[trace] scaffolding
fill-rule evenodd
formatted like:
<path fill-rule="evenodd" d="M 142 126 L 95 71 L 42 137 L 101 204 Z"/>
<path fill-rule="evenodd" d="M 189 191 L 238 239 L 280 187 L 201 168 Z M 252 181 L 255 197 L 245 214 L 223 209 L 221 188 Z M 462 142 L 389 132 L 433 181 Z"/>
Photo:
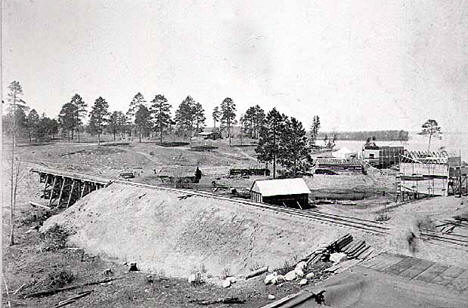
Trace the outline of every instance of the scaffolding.
<path fill-rule="evenodd" d="M 467 167 L 462 165 L 461 156 L 451 156 L 445 151 L 439 152 L 417 151 L 405 151 L 400 158 L 399 174 L 397 177 L 396 190 L 397 188 L 397 198 L 402 201 L 413 198 L 416 199 L 425 196 L 437 196 L 460 195 L 468 193 Z"/>

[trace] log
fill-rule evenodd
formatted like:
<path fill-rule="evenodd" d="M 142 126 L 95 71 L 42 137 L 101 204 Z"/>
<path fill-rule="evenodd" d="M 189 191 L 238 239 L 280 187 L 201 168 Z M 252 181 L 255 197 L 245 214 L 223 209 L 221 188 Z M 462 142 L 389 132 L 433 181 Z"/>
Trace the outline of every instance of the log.
<path fill-rule="evenodd" d="M 72 286 L 54 289 L 45 290 L 24 295 L 23 294 L 23 298 L 39 297 L 52 295 L 57 293 L 71 290 L 87 286 L 101 284 L 101 283 L 105 283 L 116 280 L 125 278 L 123 277 L 117 277 L 113 278 L 109 278 L 97 281 L 90 282 Z"/>
<path fill-rule="evenodd" d="M 54 308 L 57 308 L 62 307 L 75 302 L 78 299 L 86 296 L 92 293 L 94 291 L 92 290 L 89 291 L 79 292 L 78 295 L 75 296 L 65 300 L 59 302 Z"/>
<path fill-rule="evenodd" d="M 252 278 L 268 271 L 268 267 L 266 266 L 264 267 L 263 267 L 251 272 L 247 275 L 246 274 L 246 279 Z"/>
<path fill-rule="evenodd" d="M 50 211 L 53 209 L 48 206 L 44 205 L 31 201 L 29 202 L 31 206 L 36 207 L 44 208 L 45 209 L 49 211 Z"/>
<path fill-rule="evenodd" d="M 241 304 L 245 303 L 245 300 L 241 299 L 240 299 L 237 297 L 228 297 L 224 298 L 221 298 L 213 300 L 192 300 L 189 302 L 194 303 L 195 303 L 199 305 L 203 305 L 208 306 L 206 305 L 221 304 Z"/>

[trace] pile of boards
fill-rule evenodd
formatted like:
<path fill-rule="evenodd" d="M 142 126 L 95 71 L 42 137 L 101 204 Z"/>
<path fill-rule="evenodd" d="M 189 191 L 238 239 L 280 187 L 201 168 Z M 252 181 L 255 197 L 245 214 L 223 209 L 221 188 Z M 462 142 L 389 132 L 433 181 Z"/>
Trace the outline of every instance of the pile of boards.
<path fill-rule="evenodd" d="M 329 260 L 331 254 L 336 253 L 343 253 L 347 255 L 347 259 L 354 259 L 363 260 L 370 256 L 374 251 L 372 247 L 366 244 L 365 240 L 354 240 L 351 234 L 346 234 L 338 239 L 324 246 L 319 248 L 305 258 L 303 259 L 307 261 L 307 265 L 313 264 L 321 260 Z"/>
<path fill-rule="evenodd" d="M 456 226 L 457 227 L 468 228 L 468 221 L 454 219 L 452 220 L 445 220 L 440 224 L 436 226 L 441 233 L 448 234 L 453 232 Z"/>

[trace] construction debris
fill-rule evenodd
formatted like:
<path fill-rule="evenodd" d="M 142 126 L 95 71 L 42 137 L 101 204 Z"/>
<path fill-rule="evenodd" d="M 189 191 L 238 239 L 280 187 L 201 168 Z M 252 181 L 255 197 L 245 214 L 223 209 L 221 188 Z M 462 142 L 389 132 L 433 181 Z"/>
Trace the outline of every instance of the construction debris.
<path fill-rule="evenodd" d="M 67 287 L 53 289 L 45 290 L 37 292 L 27 294 L 22 297 L 26 298 L 36 297 L 47 296 L 52 295 L 57 293 L 71 290 L 87 286 L 94 285 L 111 282 L 112 281 L 120 279 L 122 279 L 125 277 L 116 277 L 114 278 L 110 278 L 102 280 L 85 283 L 78 285 L 71 286 Z"/>
<path fill-rule="evenodd" d="M 89 291 L 79 292 L 78 295 L 77 295 L 66 300 L 60 301 L 54 308 L 62 307 L 73 303 L 77 300 L 90 294 L 94 291 L 91 290 Z"/>
<path fill-rule="evenodd" d="M 264 267 L 263 267 L 251 272 L 247 275 L 246 274 L 246 279 L 248 279 L 262 274 L 268 271 L 268 267 L 266 266 Z"/>
<path fill-rule="evenodd" d="M 245 300 L 241 299 L 240 299 L 237 297 L 228 297 L 224 298 L 221 298 L 213 300 L 192 300 L 188 302 L 199 304 L 197 305 L 202 305 L 206 306 L 216 304 L 241 304 L 245 303 Z"/>

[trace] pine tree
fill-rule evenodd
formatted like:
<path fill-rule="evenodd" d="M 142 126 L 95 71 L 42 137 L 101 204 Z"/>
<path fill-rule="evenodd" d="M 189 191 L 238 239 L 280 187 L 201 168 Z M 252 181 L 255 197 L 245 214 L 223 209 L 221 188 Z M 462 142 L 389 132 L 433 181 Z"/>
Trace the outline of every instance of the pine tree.
<path fill-rule="evenodd" d="M 281 165 L 287 169 L 288 173 L 295 177 L 300 172 L 304 172 L 309 171 L 312 161 L 308 144 L 307 134 L 301 122 L 293 117 L 286 120 L 281 133 L 281 140 L 279 144 L 278 161 Z"/>
<path fill-rule="evenodd" d="M 181 103 L 176 111 L 175 116 L 175 121 L 179 132 L 184 135 L 188 134 L 191 139 L 193 131 L 195 121 L 195 117 L 194 110 L 195 102 L 191 96 L 187 96 Z"/>
<path fill-rule="evenodd" d="M 70 135 L 71 133 L 71 138 L 73 138 L 73 132 L 74 130 L 77 126 L 77 120 L 76 116 L 77 112 L 77 106 L 72 103 L 67 103 L 62 106 L 62 107 L 58 117 L 60 126 L 64 132 L 68 133 L 67 134 L 68 139 L 70 142 Z"/>
<path fill-rule="evenodd" d="M 40 120 L 39 115 L 35 109 L 32 109 L 29 113 L 26 119 L 26 126 L 30 144 L 32 141 L 32 136 L 37 137 L 38 128 Z"/>
<path fill-rule="evenodd" d="M 194 120 L 196 129 L 196 133 L 198 133 L 202 132 L 205 125 L 205 122 L 206 118 L 204 114 L 204 110 L 201 104 L 197 102 L 196 102 L 193 107 Z"/>
<path fill-rule="evenodd" d="M 431 141 L 432 137 L 437 137 L 441 135 L 442 134 L 441 129 L 436 120 L 430 119 L 428 119 L 422 126 L 422 130 L 419 134 L 428 136 L 428 151 L 430 151 L 430 149 Z"/>
<path fill-rule="evenodd" d="M 232 99 L 228 97 L 226 98 L 225 98 L 221 104 L 221 121 L 223 125 L 227 128 L 227 132 L 229 137 L 229 143 L 231 146 L 231 138 L 232 136 L 231 127 L 235 120 L 236 116 L 236 106 Z"/>
<path fill-rule="evenodd" d="M 145 105 L 146 102 L 143 96 L 139 91 L 133 98 L 131 102 L 130 103 L 128 111 L 126 113 L 130 135 L 131 135 L 132 129 L 134 128 L 136 111 L 140 108 L 140 105 Z"/>
<path fill-rule="evenodd" d="M 287 116 L 278 112 L 274 107 L 268 114 L 265 121 L 265 125 L 261 128 L 259 142 L 256 149 L 257 157 L 259 161 L 268 163 L 269 162 L 273 162 L 273 178 L 277 177 L 276 176 L 276 164 L 279 153 L 280 145 L 284 128 L 285 122 L 287 120 Z"/>
<path fill-rule="evenodd" d="M 109 124 L 107 127 L 108 131 L 112 133 L 114 142 L 116 139 L 116 134 L 124 132 L 127 120 L 125 115 L 120 111 L 114 111 L 111 115 L 109 120 Z"/>
<path fill-rule="evenodd" d="M 221 117 L 221 111 L 219 110 L 219 106 L 215 106 L 213 110 L 212 115 L 214 126 L 215 129 L 216 127 L 216 123 L 220 121 Z"/>
<path fill-rule="evenodd" d="M 98 144 L 100 144 L 101 139 L 101 135 L 104 131 L 105 128 L 109 121 L 109 110 L 108 112 L 109 105 L 102 97 L 98 97 L 95 102 L 90 113 L 89 127 L 91 134 L 98 134 Z"/>
<path fill-rule="evenodd" d="M 72 104 L 76 107 L 75 110 L 75 116 L 74 114 L 75 119 L 74 122 L 75 126 L 73 129 L 76 130 L 78 138 L 78 142 L 80 142 L 80 137 L 79 130 L 80 132 L 80 127 L 83 123 L 81 119 L 86 116 L 87 111 L 86 110 L 87 105 L 79 94 L 75 94 L 72 98 L 70 102 Z M 73 138 L 73 130 L 72 131 L 72 140 Z"/>
<path fill-rule="evenodd" d="M 312 146 L 313 144 L 314 146 L 317 139 L 320 126 L 320 120 L 319 116 L 315 115 L 313 118 L 313 121 L 310 132 L 309 144 Z"/>
<path fill-rule="evenodd" d="M 164 130 L 168 130 L 167 129 L 171 123 L 171 113 L 170 109 L 173 107 L 168 103 L 167 104 L 167 99 L 162 95 L 158 94 L 151 102 L 152 104 L 150 108 L 153 118 L 154 126 L 155 130 L 159 132 L 160 136 L 160 144 L 164 143 L 163 142 L 163 136 Z"/>
<path fill-rule="evenodd" d="M 138 132 L 139 136 L 139 142 L 141 143 L 143 133 L 147 133 L 152 127 L 151 118 L 151 113 L 148 108 L 144 105 L 140 103 L 139 107 L 135 113 L 135 118 L 134 123 Z"/>

